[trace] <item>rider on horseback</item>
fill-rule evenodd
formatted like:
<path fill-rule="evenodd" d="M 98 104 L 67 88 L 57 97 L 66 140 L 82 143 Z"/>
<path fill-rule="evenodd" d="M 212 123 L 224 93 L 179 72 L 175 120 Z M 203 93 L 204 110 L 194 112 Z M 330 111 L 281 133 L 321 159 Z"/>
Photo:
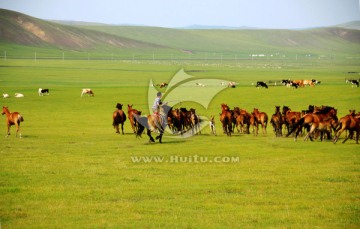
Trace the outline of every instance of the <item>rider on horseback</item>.
<path fill-rule="evenodd" d="M 163 93 L 159 92 L 158 91 L 157 96 L 154 101 L 152 108 L 153 112 L 156 116 L 159 116 L 160 114 L 160 105 L 162 105 L 161 96 L 162 98 L 162 94 Z"/>

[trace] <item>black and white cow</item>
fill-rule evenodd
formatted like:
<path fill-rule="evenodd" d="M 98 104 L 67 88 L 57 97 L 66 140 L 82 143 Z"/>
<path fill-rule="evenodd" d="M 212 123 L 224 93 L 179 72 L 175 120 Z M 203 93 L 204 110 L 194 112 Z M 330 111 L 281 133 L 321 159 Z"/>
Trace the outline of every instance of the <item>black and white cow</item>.
<path fill-rule="evenodd" d="M 45 89 L 39 88 L 38 92 L 39 96 L 43 96 L 45 94 L 49 95 L 49 89 Z"/>
<path fill-rule="evenodd" d="M 258 88 L 261 87 L 268 88 L 267 84 L 265 82 L 261 81 L 257 81 L 256 87 Z"/>
<path fill-rule="evenodd" d="M 282 84 L 287 87 L 293 87 L 297 89 L 299 86 L 299 84 L 294 82 L 295 81 L 289 80 L 282 80 Z"/>
<path fill-rule="evenodd" d="M 353 86 L 359 87 L 359 80 L 348 79 L 347 78 L 346 83 L 351 83 L 353 88 Z"/>

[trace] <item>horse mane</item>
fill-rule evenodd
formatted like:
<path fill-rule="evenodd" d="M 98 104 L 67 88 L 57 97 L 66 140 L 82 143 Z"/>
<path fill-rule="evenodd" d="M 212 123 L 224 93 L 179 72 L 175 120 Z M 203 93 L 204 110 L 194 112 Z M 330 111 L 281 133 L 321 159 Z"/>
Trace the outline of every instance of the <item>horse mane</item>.
<path fill-rule="evenodd" d="M 323 107 L 323 108 L 319 110 L 315 110 L 314 113 L 315 114 L 327 114 L 329 111 L 335 109 L 332 107 L 327 106 Z"/>

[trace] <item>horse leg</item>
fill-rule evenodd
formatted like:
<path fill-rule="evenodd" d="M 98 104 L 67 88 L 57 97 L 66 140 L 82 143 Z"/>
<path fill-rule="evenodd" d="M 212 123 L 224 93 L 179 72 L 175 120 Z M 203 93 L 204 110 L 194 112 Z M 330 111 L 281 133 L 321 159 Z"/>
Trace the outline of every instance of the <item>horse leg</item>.
<path fill-rule="evenodd" d="M 20 135 L 19 136 L 21 139 L 20 125 L 20 120 L 18 120 L 15 122 L 16 132 L 16 138 L 19 132 Z"/>
<path fill-rule="evenodd" d="M 10 134 L 10 129 L 11 125 L 9 123 L 7 126 L 7 135 L 4 137 L 8 137 Z"/>
<path fill-rule="evenodd" d="M 119 124 L 114 124 L 114 128 L 116 129 L 116 133 L 120 134 L 118 133 L 120 133 L 119 130 Z"/>
<path fill-rule="evenodd" d="M 341 134 L 345 129 L 345 127 L 341 129 L 336 133 L 338 134 L 335 134 L 333 141 L 334 144 L 337 142 Z"/>
<path fill-rule="evenodd" d="M 151 136 L 151 130 L 148 129 L 147 131 L 147 135 L 148 135 L 150 139 L 149 138 L 149 142 L 155 142 L 154 138 Z"/>
<path fill-rule="evenodd" d="M 124 129 L 123 128 L 124 122 L 122 122 L 121 125 L 122 134 L 124 135 Z"/>

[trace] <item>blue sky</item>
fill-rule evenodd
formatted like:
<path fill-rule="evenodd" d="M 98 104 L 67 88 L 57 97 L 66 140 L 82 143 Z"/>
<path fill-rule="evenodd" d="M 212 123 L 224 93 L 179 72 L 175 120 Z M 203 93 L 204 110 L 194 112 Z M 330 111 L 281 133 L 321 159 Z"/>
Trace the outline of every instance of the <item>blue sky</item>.
<path fill-rule="evenodd" d="M 290 29 L 329 26 L 356 20 L 360 20 L 360 9 L 359 4 L 360 0 L 175 0 L 108 0 L 0 0 L 0 8 L 9 9 L 30 15 L 42 19 L 67 20 L 93 22 L 97 22 L 109 24 L 123 24 L 142 25 L 166 27 L 180 27 L 197 24 L 203 25 L 226 26 L 231 26 L 235 27 L 246 26 L 250 27 Z"/>

